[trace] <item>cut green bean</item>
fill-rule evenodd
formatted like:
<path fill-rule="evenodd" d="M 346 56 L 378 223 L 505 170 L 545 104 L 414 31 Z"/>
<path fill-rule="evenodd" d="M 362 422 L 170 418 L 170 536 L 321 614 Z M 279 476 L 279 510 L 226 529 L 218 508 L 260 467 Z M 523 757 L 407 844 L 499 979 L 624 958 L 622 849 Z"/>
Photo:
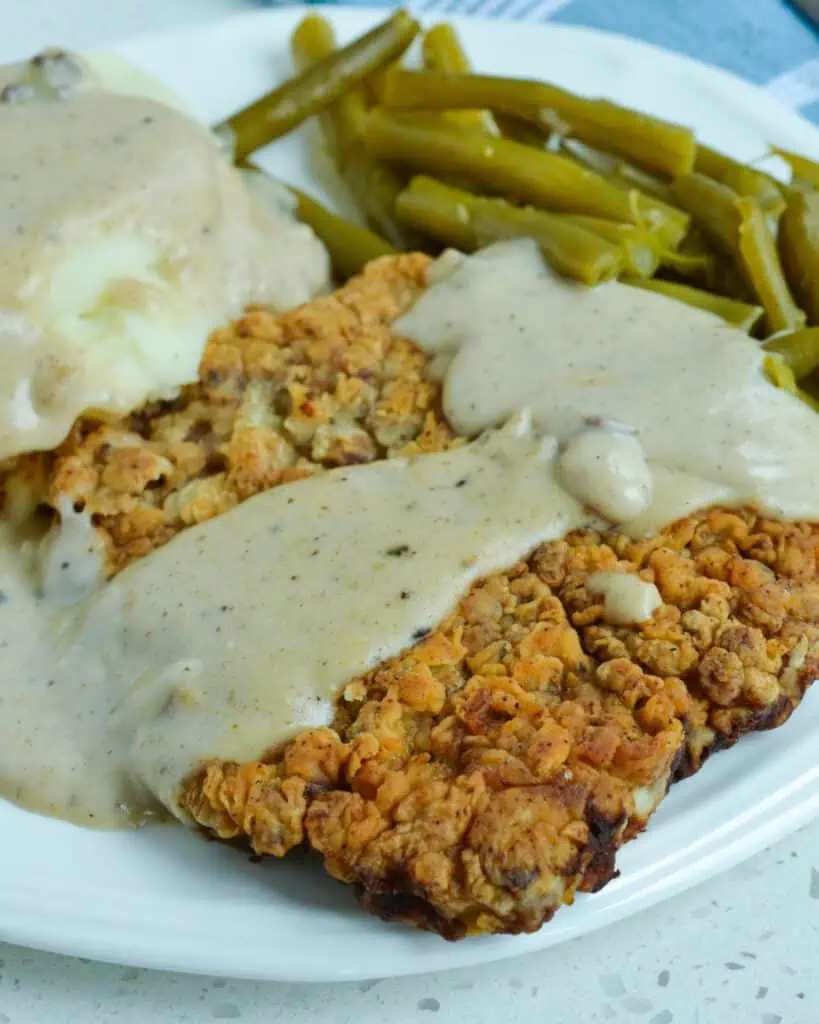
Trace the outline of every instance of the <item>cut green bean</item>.
<path fill-rule="evenodd" d="M 819 163 L 803 156 L 778 147 L 772 146 L 770 151 L 787 163 L 791 169 L 794 179 L 792 183 L 795 187 L 805 187 L 810 190 L 819 188 Z"/>
<path fill-rule="evenodd" d="M 807 314 L 807 322 L 813 326 L 819 326 L 819 193 L 800 193 L 793 190 L 788 197 L 786 210 L 781 219 L 778 240 L 778 246 L 786 276 L 794 295 Z"/>
<path fill-rule="evenodd" d="M 718 271 L 718 263 L 723 262 L 725 258 L 715 252 L 696 229 L 691 229 L 677 250 L 666 250 L 663 255 L 662 265 L 675 275 L 709 291 L 715 291 Z"/>
<path fill-rule="evenodd" d="M 569 137 L 564 139 L 560 151 L 588 169 L 594 171 L 621 188 L 628 190 L 636 188 L 642 192 L 666 203 L 670 203 L 670 194 L 667 182 L 616 157 Z"/>
<path fill-rule="evenodd" d="M 768 340 L 764 346 L 766 351 L 779 355 L 792 372 L 797 381 L 806 377 L 819 367 L 819 327 L 807 327 L 790 333 L 776 336 Z"/>
<path fill-rule="evenodd" d="M 217 126 L 217 130 L 231 137 L 237 162 L 286 133 L 309 117 L 327 108 L 348 89 L 362 82 L 374 72 L 396 58 L 407 49 L 419 30 L 417 22 L 405 11 L 399 10 L 386 21 L 344 48 L 336 51 Z"/>
<path fill-rule="evenodd" d="M 276 181 L 250 160 L 241 164 L 243 173 L 258 175 L 269 180 L 289 192 L 295 200 L 294 212 L 298 219 L 309 226 L 323 243 L 329 254 L 335 277 L 343 281 L 359 273 L 368 262 L 382 256 L 395 254 L 397 250 L 386 241 L 367 229 L 346 221 L 331 212 L 297 187 Z"/>
<path fill-rule="evenodd" d="M 624 254 L 624 269 L 627 274 L 642 278 L 651 278 L 664 260 L 664 246 L 657 236 L 642 226 L 628 223 L 620 223 L 600 218 L 576 215 L 567 215 L 573 223 L 621 247 Z"/>
<path fill-rule="evenodd" d="M 546 146 L 552 135 L 552 130 L 542 125 L 506 114 L 496 113 L 494 116 L 500 135 L 504 138 L 524 144 L 539 149 Z M 567 131 L 569 127 L 561 122 L 560 127 L 562 131 Z"/>
<path fill-rule="evenodd" d="M 484 75 L 472 75 L 396 70 L 387 77 L 382 100 L 385 106 L 406 109 L 487 109 L 537 121 L 541 111 L 551 111 L 571 126 L 571 134 L 590 145 L 609 151 L 655 173 L 674 176 L 692 171 L 697 144 L 691 130 L 618 105 L 606 100 L 584 98 L 552 85 L 540 82 Z"/>
<path fill-rule="evenodd" d="M 363 121 L 366 116 L 366 103 L 363 84 L 348 89 L 318 116 L 327 145 L 334 157 L 353 146 L 360 140 L 363 130 Z M 294 64 L 299 71 L 304 72 L 319 64 L 337 51 L 337 43 L 334 30 L 330 22 L 320 15 L 311 14 L 302 19 L 292 34 L 290 46 Z"/>
<path fill-rule="evenodd" d="M 457 74 L 468 74 L 472 69 L 453 26 L 448 23 L 439 23 L 425 33 L 422 42 L 422 50 L 424 66 L 427 70 Z M 491 112 L 487 110 L 474 110 L 445 111 L 442 117 L 451 123 L 492 135 L 499 135 L 499 129 Z"/>
<path fill-rule="evenodd" d="M 474 204 L 480 198 L 424 176 L 414 178 L 398 197 L 395 210 L 397 218 L 406 226 L 449 247 L 468 253 L 474 251 L 478 246 L 472 215 Z"/>
<path fill-rule="evenodd" d="M 357 274 L 372 260 L 383 256 L 396 254 L 397 250 L 389 243 L 366 228 L 349 223 L 332 213 L 306 194 L 292 186 L 287 186 L 297 200 L 296 214 L 301 221 L 309 225 L 328 250 L 335 276 L 343 281 Z"/>
<path fill-rule="evenodd" d="M 397 214 L 414 228 L 467 252 L 501 239 L 516 237 L 531 237 L 538 243 L 547 261 L 560 274 L 588 285 L 593 285 L 615 276 L 620 270 L 623 260 L 623 248 L 576 224 L 569 218 L 511 205 L 503 200 L 476 196 L 422 176 L 416 178 L 399 198 L 396 208 Z"/>
<path fill-rule="evenodd" d="M 754 294 L 765 310 L 765 323 L 768 334 L 795 330 L 805 325 L 805 315 L 795 302 L 785 277 L 771 230 L 764 215 L 755 201 L 746 197 L 738 197 L 737 204 L 740 220 L 738 232 L 738 244 L 739 260 Z"/>
<path fill-rule="evenodd" d="M 794 373 L 780 357 L 769 355 L 764 359 L 763 366 L 765 374 L 774 385 L 789 392 L 809 406 L 815 411 L 819 412 L 819 401 L 814 393 L 815 382 L 811 380 L 807 382 L 807 386 L 803 388 L 798 385 Z"/>
<path fill-rule="evenodd" d="M 366 94 L 362 85 L 351 87 L 320 115 L 320 123 L 329 153 L 346 185 L 351 197 L 371 228 L 399 249 L 419 248 L 420 240 L 406 232 L 396 220 L 394 214 L 395 202 L 404 185 L 402 177 L 393 169 L 367 155 L 363 150 L 364 125 L 368 115 Z M 321 63 L 335 52 L 336 42 L 334 31 L 329 21 L 321 16 L 312 14 L 305 17 L 296 28 L 291 39 L 291 49 L 296 66 L 304 70 Z"/>
<path fill-rule="evenodd" d="M 645 224 L 658 232 L 666 245 L 675 246 L 686 233 L 689 223 L 687 215 L 637 191 L 627 192 L 562 156 L 534 149 L 509 140 L 488 138 L 472 132 L 409 120 L 375 109 L 368 118 L 365 139 L 368 150 L 372 156 L 442 177 L 461 176 L 502 196 L 522 200 L 544 209 L 595 216 L 619 221 Z"/>
<path fill-rule="evenodd" d="M 753 199 L 737 195 L 732 189 L 698 172 L 681 177 L 672 183 L 671 192 L 675 202 L 690 213 L 694 222 L 708 239 L 735 263 L 755 298 L 764 307 L 766 332 L 770 334 L 785 330 L 794 330 L 804 324 L 804 315 L 795 303 L 782 269 L 771 230 L 761 209 Z"/>
<path fill-rule="evenodd" d="M 738 225 L 738 215 L 736 206 L 737 194 L 731 189 L 702 174 L 696 172 L 681 176 L 672 183 L 670 190 L 671 200 L 690 214 L 693 221 L 708 240 L 732 257 L 736 252 Z"/>
<path fill-rule="evenodd" d="M 706 146 L 698 144 L 694 170 L 730 188 L 739 195 L 755 199 L 766 214 L 775 218 L 779 217 L 785 208 L 785 201 L 780 187 L 772 177 L 739 162 Z"/>
<path fill-rule="evenodd" d="M 626 278 L 621 279 L 627 284 L 664 295 L 693 307 L 712 313 L 731 325 L 748 332 L 757 324 L 764 312 L 761 306 L 750 305 L 703 290 L 679 283 L 656 279 Z"/>

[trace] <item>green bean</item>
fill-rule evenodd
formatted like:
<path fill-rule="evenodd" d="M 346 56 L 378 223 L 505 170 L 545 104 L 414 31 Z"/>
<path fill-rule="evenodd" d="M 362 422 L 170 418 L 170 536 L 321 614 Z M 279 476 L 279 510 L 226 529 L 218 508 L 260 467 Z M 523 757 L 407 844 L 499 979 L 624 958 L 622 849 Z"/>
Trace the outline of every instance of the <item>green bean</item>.
<path fill-rule="evenodd" d="M 614 186 L 601 177 L 580 167 L 567 158 L 503 139 L 492 139 L 473 132 L 405 120 L 381 110 L 373 110 L 366 125 L 365 142 L 371 155 L 443 177 L 462 176 L 501 195 L 529 202 L 538 207 L 635 223 L 645 223 L 657 230 L 666 245 L 677 245 L 688 229 L 689 219 L 685 214 L 637 191 L 627 192 Z"/>
<path fill-rule="evenodd" d="M 706 146 L 698 144 L 694 170 L 730 188 L 739 195 L 755 199 L 766 214 L 775 218 L 779 217 L 785 208 L 785 201 L 778 183 L 770 176 L 743 164 Z"/>
<path fill-rule="evenodd" d="M 819 193 L 800 193 L 793 190 L 788 197 L 786 210 L 780 222 L 778 246 L 787 279 L 797 300 L 807 313 L 807 322 L 813 326 L 819 326 Z"/>
<path fill-rule="evenodd" d="M 816 386 L 814 381 L 807 382 L 808 386 L 804 388 L 798 385 L 793 371 L 779 358 L 775 356 L 766 356 L 763 362 L 764 371 L 769 380 L 776 386 L 791 393 L 809 406 L 815 411 L 819 412 L 819 403 L 812 390 Z"/>
<path fill-rule="evenodd" d="M 657 236 L 642 226 L 628 223 L 620 223 L 599 218 L 575 215 L 570 215 L 569 219 L 578 226 L 592 232 L 622 248 L 624 255 L 624 269 L 628 274 L 643 278 L 651 278 L 663 261 L 664 247 Z"/>
<path fill-rule="evenodd" d="M 442 243 L 468 253 L 478 248 L 478 241 L 474 228 L 472 216 L 473 204 L 480 198 L 443 184 L 425 176 L 419 176 L 412 179 L 408 187 L 404 189 L 397 199 L 395 210 L 397 218 L 408 227 Z"/>
<path fill-rule="evenodd" d="M 713 248 L 708 244 L 697 229 L 692 228 L 677 250 L 666 250 L 663 255 L 662 265 L 676 275 L 709 291 L 714 291 L 717 275 L 717 263 L 724 261 L 724 257 L 714 252 Z"/>
<path fill-rule="evenodd" d="M 347 90 L 363 81 L 376 70 L 403 53 L 413 40 L 419 29 L 418 23 L 404 11 L 400 9 L 386 21 L 352 43 L 307 69 L 217 126 L 218 131 L 231 134 L 236 161 L 240 162 L 253 152 L 286 133 L 309 117 L 327 108 Z"/>
<path fill-rule="evenodd" d="M 695 223 L 712 243 L 734 261 L 755 298 L 765 308 L 765 323 L 767 333 L 796 329 L 804 324 L 804 316 L 792 297 L 780 263 L 772 233 L 758 204 L 752 199 L 737 195 L 732 189 L 697 172 L 680 177 L 672 183 L 671 192 L 675 202 L 690 213 Z"/>
<path fill-rule="evenodd" d="M 591 145 L 609 151 L 653 172 L 673 176 L 692 171 L 697 145 L 692 131 L 604 100 L 580 97 L 558 87 L 539 82 L 483 75 L 470 75 L 400 70 L 388 75 L 383 96 L 384 106 L 409 109 L 487 109 L 537 121 L 542 110 L 551 111 L 570 125 L 572 135 Z"/>
<path fill-rule="evenodd" d="M 367 229 L 348 222 L 332 213 L 311 197 L 294 186 L 279 182 L 275 183 L 286 190 L 295 198 L 294 212 L 299 220 L 309 226 L 323 243 L 328 251 L 336 279 L 345 280 L 360 272 L 367 263 L 382 256 L 395 254 L 397 250 L 386 241 Z M 253 174 L 275 181 L 261 168 L 250 160 L 242 162 L 243 173 Z"/>
<path fill-rule="evenodd" d="M 363 121 L 366 116 L 366 105 L 362 84 L 344 91 L 318 118 L 327 144 L 334 156 L 351 146 L 361 137 Z M 292 34 L 290 46 L 294 64 L 299 71 L 305 72 L 337 51 L 337 43 L 333 27 L 327 19 L 318 15 L 312 14 L 303 18 Z"/>
<path fill-rule="evenodd" d="M 297 200 L 296 215 L 303 222 L 309 225 L 328 250 L 336 278 L 343 281 L 359 273 L 369 261 L 383 256 L 395 254 L 397 250 L 386 241 L 367 229 L 347 222 L 333 214 L 309 196 L 292 186 L 287 186 Z"/>
<path fill-rule="evenodd" d="M 738 235 L 739 260 L 752 290 L 765 310 L 765 322 L 768 334 L 795 330 L 805 325 L 805 315 L 796 304 L 788 286 L 777 251 L 776 243 L 764 214 L 755 201 L 746 197 L 739 197 L 737 203 L 740 219 Z"/>
<path fill-rule="evenodd" d="M 445 23 L 439 23 L 424 34 L 422 44 L 424 67 L 429 70 L 457 74 L 468 74 L 471 70 L 471 66 L 452 25 Z M 492 135 L 499 135 L 498 127 L 490 111 L 474 109 L 470 110 L 446 111 L 442 117 L 451 123 Z"/>
<path fill-rule="evenodd" d="M 405 181 L 394 170 L 364 153 L 362 139 L 368 111 L 364 87 L 360 85 L 346 91 L 320 115 L 320 124 L 330 154 L 356 206 L 363 214 L 370 227 L 399 249 L 419 248 L 420 240 L 408 234 L 395 220 L 394 205 Z M 322 62 L 335 52 L 336 40 L 332 25 L 323 17 L 313 14 L 305 17 L 296 28 L 291 39 L 291 48 L 295 64 L 304 71 Z"/>
<path fill-rule="evenodd" d="M 691 214 L 693 221 L 709 241 L 731 256 L 735 255 L 738 229 L 738 216 L 736 206 L 737 195 L 732 189 L 699 173 L 696 172 L 678 177 L 670 186 L 671 200 Z"/>
<path fill-rule="evenodd" d="M 623 251 L 621 247 L 576 224 L 569 218 L 527 208 L 515 207 L 501 199 L 489 199 L 464 192 L 421 175 L 414 179 L 398 200 L 396 212 L 412 226 L 464 251 L 470 251 L 497 240 L 515 237 L 531 237 L 538 243 L 547 261 L 559 274 L 592 286 L 616 275 L 622 263 Z"/>
<path fill-rule="evenodd" d="M 748 332 L 754 327 L 764 313 L 762 307 L 748 304 L 714 294 L 708 291 L 669 281 L 653 279 L 626 278 L 621 279 L 627 284 L 664 295 L 693 307 L 712 313 L 731 325 Z"/>
<path fill-rule="evenodd" d="M 765 350 L 780 356 L 793 373 L 796 380 L 801 380 L 819 367 L 819 327 L 807 327 L 790 333 L 776 336 L 768 340 L 764 345 Z"/>
<path fill-rule="evenodd" d="M 794 179 L 792 183 L 795 187 L 803 186 L 810 190 L 819 188 L 819 163 L 803 156 L 778 147 L 772 146 L 770 151 L 786 162 L 791 169 Z"/>
<path fill-rule="evenodd" d="M 671 201 L 668 184 L 663 180 L 636 167 L 612 155 L 593 148 L 573 138 L 566 138 L 563 142 L 561 151 L 586 168 L 594 171 L 621 188 L 628 190 L 636 188 L 648 195 L 667 203 Z"/>
<path fill-rule="evenodd" d="M 506 114 L 496 113 L 494 117 L 501 137 L 540 149 L 546 146 L 552 134 L 552 130 L 547 128 L 542 125 Z M 567 131 L 569 127 L 561 123 L 562 130 Z"/>
<path fill-rule="evenodd" d="M 452 25 L 448 23 L 439 23 L 425 33 L 422 42 L 422 49 L 424 64 L 428 70 L 458 74 L 468 74 L 471 70 L 471 66 Z"/>

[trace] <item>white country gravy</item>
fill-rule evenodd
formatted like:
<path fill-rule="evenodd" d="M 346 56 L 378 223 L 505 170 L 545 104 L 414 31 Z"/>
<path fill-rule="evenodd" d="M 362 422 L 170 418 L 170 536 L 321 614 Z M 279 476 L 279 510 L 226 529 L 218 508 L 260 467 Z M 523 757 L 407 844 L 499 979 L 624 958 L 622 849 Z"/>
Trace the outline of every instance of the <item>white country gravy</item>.
<path fill-rule="evenodd" d="M 21 804 L 88 823 L 119 825 L 151 815 L 160 804 L 175 810 L 179 783 L 205 757 L 253 759 L 306 726 L 331 720 L 334 698 L 347 681 L 414 642 L 442 619 L 474 579 L 514 563 L 539 543 L 599 519 L 640 529 L 716 501 L 753 502 L 781 515 L 819 519 L 819 417 L 764 380 L 756 343 L 708 316 L 651 293 L 610 284 L 588 291 L 554 278 L 532 245 L 518 242 L 495 247 L 465 262 L 449 258 L 435 268 L 435 282 L 397 326 L 439 357 L 447 412 L 458 430 L 472 435 L 531 405 L 537 428 L 521 413 L 503 428 L 451 452 L 339 470 L 275 489 L 182 534 L 74 606 L 64 604 L 74 585 L 81 599 L 99 571 L 93 536 L 64 509 L 65 529 L 43 542 L 56 565 L 17 542 L 6 527 L 0 551 L 0 791 Z M 658 598 L 649 583 L 593 579 L 613 621 L 638 621 L 652 614 Z"/>
<path fill-rule="evenodd" d="M 248 302 L 283 309 L 304 301 L 329 284 L 328 257 L 310 229 L 294 220 L 285 199 L 272 203 L 248 189 L 209 130 L 170 106 L 150 98 L 108 90 L 86 62 L 69 54 L 50 52 L 25 65 L 0 70 L 0 418 L 0 460 L 30 450 L 53 448 L 64 438 L 78 415 L 88 409 L 125 413 L 151 399 L 172 397 L 183 383 L 194 380 L 209 331 L 237 316 Z M 144 78 L 130 76 L 145 90 Z"/>
<path fill-rule="evenodd" d="M 443 379 L 444 411 L 456 430 L 468 436 L 502 422 L 517 409 L 531 407 L 535 425 L 564 444 L 570 464 L 579 433 L 589 422 L 611 427 L 610 438 L 630 429 L 639 444 L 614 446 L 605 438 L 584 446 L 599 457 L 580 460 L 580 470 L 569 468 L 575 494 L 587 486 L 586 501 L 636 532 L 647 532 L 686 513 L 716 503 L 755 504 L 768 515 L 798 519 L 819 520 L 819 415 L 789 393 L 773 387 L 762 372 L 763 351 L 754 340 L 710 315 L 657 294 L 612 282 L 590 289 L 560 279 L 544 263 L 534 243 L 520 240 L 498 244 L 461 263 L 430 288 L 394 328 L 437 356 L 435 363 Z M 603 505 L 592 496 L 600 470 L 621 482 L 603 496 Z M 647 513 L 639 512 L 640 496 L 651 499 Z M 594 467 L 582 485 L 582 464 Z"/>
<path fill-rule="evenodd" d="M 554 474 L 555 442 L 532 436 L 523 416 L 508 427 L 451 452 L 334 471 L 259 495 L 224 515 L 189 530 L 117 576 L 90 599 L 66 610 L 64 586 L 58 588 L 59 601 L 37 596 L 30 548 L 21 553 L 8 529 L 0 542 L 0 579 L 5 598 L 0 607 L 0 793 L 26 806 L 86 823 L 115 826 L 154 813 L 157 799 L 172 809 L 181 781 L 205 757 L 252 759 L 306 726 L 330 722 L 336 693 L 346 681 L 399 652 L 441 622 L 474 579 L 509 566 L 543 540 L 560 536 L 588 519 L 581 506 L 557 484 Z M 79 579 L 84 590 L 96 562 L 86 534 L 76 523 L 69 525 L 76 544 L 48 543 L 60 560 L 50 573 Z"/>
<path fill-rule="evenodd" d="M 633 573 L 604 571 L 591 574 L 586 581 L 586 589 L 593 595 L 603 597 L 603 614 L 606 621 L 616 625 L 636 624 L 650 620 L 654 612 L 662 603 L 662 599 L 657 588 L 653 583 L 645 581 Z"/>

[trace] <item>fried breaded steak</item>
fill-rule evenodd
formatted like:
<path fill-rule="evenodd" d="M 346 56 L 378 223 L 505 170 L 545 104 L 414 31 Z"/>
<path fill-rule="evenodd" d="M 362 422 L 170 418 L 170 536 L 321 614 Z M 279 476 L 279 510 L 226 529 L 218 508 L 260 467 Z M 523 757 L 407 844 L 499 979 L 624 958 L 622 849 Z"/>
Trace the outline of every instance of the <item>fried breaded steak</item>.
<path fill-rule="evenodd" d="M 251 764 L 210 761 L 187 782 L 179 803 L 192 820 L 224 840 L 246 840 L 256 853 L 279 857 L 303 842 L 322 854 L 331 875 L 355 886 L 362 904 L 380 916 L 412 923 L 452 938 L 484 932 L 533 932 L 577 891 L 595 891 L 615 875 L 615 851 L 643 828 L 671 783 L 698 770 L 709 753 L 731 745 L 743 734 L 785 722 L 819 669 L 819 527 L 766 520 L 750 510 L 715 509 L 681 520 L 653 538 L 638 542 L 615 532 L 581 531 L 538 548 L 526 561 L 476 584 L 440 628 L 397 658 L 345 686 L 333 728 L 312 728 Z M 58 508 L 65 499 L 90 510 L 107 544 L 111 573 L 196 523 L 262 490 L 328 467 L 444 448 L 456 441 L 440 413 L 438 387 L 425 376 L 426 356 L 388 328 L 424 286 L 427 260 L 410 256 L 379 261 L 338 293 L 278 318 L 255 312 L 212 338 L 197 383 L 172 403 L 147 409 L 120 425 L 81 423 L 55 457 L 24 462 L 8 482 L 8 500 L 24 503 L 33 493 Z M 647 624 L 625 627 L 605 624 L 601 601 L 585 588 L 591 572 L 617 569 L 656 583 L 664 602 Z"/>
<path fill-rule="evenodd" d="M 400 657 L 346 686 L 334 729 L 310 729 L 262 762 L 248 764 L 212 762 L 189 782 L 181 802 L 194 819 L 222 838 L 246 837 L 256 853 L 280 856 L 304 841 L 323 855 L 330 874 L 355 886 L 364 906 L 383 917 L 410 922 L 453 939 L 475 933 L 534 931 L 577 891 L 595 891 L 615 876 L 615 850 L 641 830 L 671 783 L 696 771 L 709 753 L 731 745 L 744 733 L 784 723 L 819 669 L 819 587 L 815 574 L 818 529 L 717 510 L 687 519 L 647 543 L 584 531 L 542 546 L 525 562 L 476 584 L 440 629 Z M 654 581 L 666 603 L 641 627 L 613 627 L 602 622 L 602 605 L 584 587 L 591 571 L 616 569 Z"/>

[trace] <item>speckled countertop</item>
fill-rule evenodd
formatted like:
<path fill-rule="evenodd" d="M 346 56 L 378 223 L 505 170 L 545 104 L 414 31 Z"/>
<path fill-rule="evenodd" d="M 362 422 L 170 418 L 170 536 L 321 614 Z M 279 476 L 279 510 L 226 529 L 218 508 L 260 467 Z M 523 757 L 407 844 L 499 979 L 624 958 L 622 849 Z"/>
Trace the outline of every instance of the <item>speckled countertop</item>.
<path fill-rule="evenodd" d="M 0 1024 L 210 1024 L 222 1021 L 256 1024 L 595 1024 L 813 1024 L 819 1022 L 819 866 L 819 822 L 726 875 L 609 929 L 545 952 L 502 963 L 415 978 L 315 986 L 231 981 L 219 978 L 165 974 L 75 960 L 0 945 Z"/>
<path fill-rule="evenodd" d="M 257 983 L 159 973 L 76 960 L 0 945 L 0 1024 L 208 1024 L 215 1021 L 238 1021 L 244 1024 L 565 1024 L 624 1022 L 636 1024 L 819 1024 L 819 821 L 733 871 L 623 923 L 558 948 L 504 963 L 417 978 L 316 986 Z M 0 0 L 3 52 L 34 50 L 48 42 L 80 47 L 98 46 L 130 35 L 194 24 L 254 6 L 249 0 L 21 0 Z"/>

